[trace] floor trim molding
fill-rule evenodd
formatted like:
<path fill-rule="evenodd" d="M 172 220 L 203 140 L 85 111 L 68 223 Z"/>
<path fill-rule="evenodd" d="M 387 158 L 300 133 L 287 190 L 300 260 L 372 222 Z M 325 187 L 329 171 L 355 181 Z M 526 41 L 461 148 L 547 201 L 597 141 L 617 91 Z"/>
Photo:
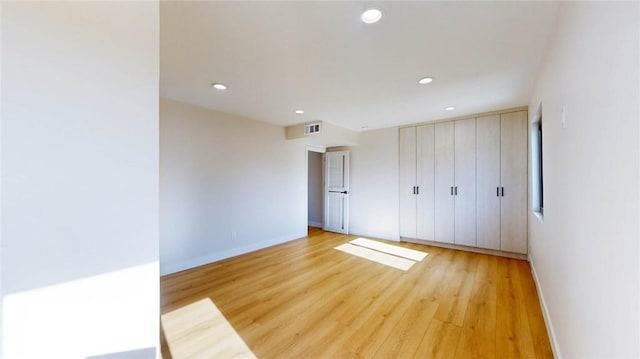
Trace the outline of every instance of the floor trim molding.
<path fill-rule="evenodd" d="M 358 228 L 355 229 L 352 227 L 349 232 L 350 235 L 355 235 L 359 236 L 372 238 L 376 239 L 380 239 L 398 242 L 400 242 L 400 240 L 399 236 L 396 236 L 387 234 L 372 232 L 365 231 L 357 229 Z"/>
<path fill-rule="evenodd" d="M 534 261 L 529 253 L 528 259 L 531 269 L 533 278 L 536 288 L 543 316 L 546 326 L 548 335 L 550 339 L 550 344 L 555 358 L 561 358 L 558 342 L 551 322 L 551 318 L 544 297 L 539 281 L 539 278 L 535 268 Z"/>
<path fill-rule="evenodd" d="M 518 253 L 507 252 L 495 250 L 473 247 L 459 245 L 447 243 L 416 239 L 405 237 L 401 237 L 401 242 L 406 242 L 445 248 L 465 251 L 483 254 L 493 255 L 503 257 L 524 260 L 528 260 L 527 255 Z"/>
<path fill-rule="evenodd" d="M 160 272 L 161 276 L 172 274 L 204 265 L 221 260 L 252 252 L 283 243 L 298 239 L 307 236 L 307 232 L 305 230 L 304 232 L 296 233 L 284 236 L 277 237 L 272 239 L 251 244 L 219 252 L 210 253 L 202 256 L 168 264 L 160 264 Z"/>

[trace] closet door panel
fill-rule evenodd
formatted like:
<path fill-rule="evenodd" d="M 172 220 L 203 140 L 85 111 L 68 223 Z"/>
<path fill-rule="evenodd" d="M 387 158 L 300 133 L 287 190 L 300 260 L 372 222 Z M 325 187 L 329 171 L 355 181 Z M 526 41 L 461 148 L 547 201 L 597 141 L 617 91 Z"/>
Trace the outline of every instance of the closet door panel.
<path fill-rule="evenodd" d="M 434 239 L 439 242 L 454 243 L 454 197 L 450 189 L 454 186 L 454 123 L 450 121 L 438 123 L 434 125 L 435 133 L 435 219 L 435 234 Z"/>
<path fill-rule="evenodd" d="M 418 195 L 416 196 L 417 202 L 417 238 L 425 240 L 434 240 L 435 228 L 434 220 L 435 216 L 435 200 L 434 196 L 435 176 L 435 161 L 434 124 L 417 127 L 417 177 Z"/>
<path fill-rule="evenodd" d="M 400 160 L 399 158 L 400 176 L 399 180 L 400 188 L 400 237 L 416 238 L 416 196 L 413 189 L 416 185 L 416 127 L 400 128 L 399 146 Z"/>
<path fill-rule="evenodd" d="M 477 247 L 498 250 L 500 249 L 500 194 L 499 190 L 500 184 L 500 164 L 501 160 L 500 141 L 500 115 L 495 115 L 477 118 L 476 154 L 477 160 L 476 196 L 477 200 L 476 212 L 477 234 Z"/>
<path fill-rule="evenodd" d="M 455 185 L 454 189 L 455 207 L 455 238 L 454 243 L 469 246 L 476 247 L 476 121 L 474 117 L 473 119 L 459 120 L 455 121 L 455 162 Z"/>
<path fill-rule="evenodd" d="M 501 184 L 504 190 L 504 195 L 501 188 L 501 250 L 523 254 L 527 252 L 527 111 L 521 111 L 501 115 Z"/>

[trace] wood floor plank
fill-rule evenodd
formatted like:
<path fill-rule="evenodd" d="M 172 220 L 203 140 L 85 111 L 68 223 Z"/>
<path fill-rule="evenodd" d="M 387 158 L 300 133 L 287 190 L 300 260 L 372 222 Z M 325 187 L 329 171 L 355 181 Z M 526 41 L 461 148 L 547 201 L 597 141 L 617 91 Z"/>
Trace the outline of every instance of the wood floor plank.
<path fill-rule="evenodd" d="M 370 358 L 384 342 L 385 337 L 386 338 L 405 312 L 408 311 L 414 299 L 410 293 L 415 287 L 408 283 L 403 283 L 394 292 L 398 294 L 390 295 L 387 293 L 378 301 L 383 304 L 373 313 L 362 318 L 367 318 L 357 329 L 348 340 L 348 348 L 361 357 Z"/>
<path fill-rule="evenodd" d="M 277 340 L 271 341 L 268 344 L 270 350 L 266 351 L 270 357 L 275 357 L 279 354 L 287 353 L 292 354 L 317 340 L 322 339 L 324 335 L 329 335 L 331 327 L 322 325 L 322 323 L 328 320 L 337 319 L 336 314 L 354 294 L 366 283 L 372 279 L 368 277 L 354 275 L 358 272 L 353 272 L 349 279 L 348 283 L 337 281 L 328 284 L 324 287 L 308 293 L 309 296 L 314 299 L 313 303 L 302 307 L 300 312 L 296 312 L 296 316 L 288 319 L 287 335 L 281 337 Z M 270 327 L 264 327 L 268 329 L 264 332 L 267 337 L 274 329 Z M 301 317 L 301 313 L 304 313 L 304 320 L 297 320 Z M 354 265 L 353 268 L 359 271 L 359 266 Z M 304 341 L 299 338 L 305 338 Z"/>
<path fill-rule="evenodd" d="M 438 306 L 437 302 L 424 299 L 414 299 L 410 307 L 404 314 L 389 333 L 376 352 L 370 357 L 381 358 L 412 358 L 418 349 L 418 345 L 422 340 L 437 310 Z"/>
<path fill-rule="evenodd" d="M 372 304 L 378 303 L 381 296 L 385 291 L 393 292 L 393 288 L 389 285 L 396 282 L 390 278 L 393 278 L 398 274 L 388 270 L 383 267 L 379 267 L 380 273 L 366 271 L 372 274 L 367 276 L 366 286 L 350 291 L 349 295 L 344 298 L 337 307 L 333 308 L 330 315 L 324 321 L 333 322 L 325 331 L 319 331 L 320 335 L 318 339 L 319 345 L 315 347 L 311 346 L 305 346 L 300 353 L 300 357 L 308 358 L 325 357 L 350 357 L 355 354 L 348 350 L 345 344 L 349 339 L 349 335 L 362 326 L 362 322 L 366 319 L 366 313 L 371 313 L 376 311 Z"/>
<path fill-rule="evenodd" d="M 498 303 L 496 317 L 496 348 L 504 358 L 535 358 L 535 353 L 533 347 L 533 343 L 528 321 L 528 314 L 524 306 L 525 300 L 519 285 L 516 260 L 501 258 L 499 260 L 500 264 L 498 268 L 499 273 L 498 282 Z"/>
<path fill-rule="evenodd" d="M 310 228 L 308 236 L 301 239 L 170 275 L 161 278 L 161 310 L 164 315 L 205 299 L 209 300 L 257 358 L 453 358 L 552 357 L 535 287 L 527 262 L 410 243 L 388 243 L 402 247 L 427 252 L 428 256 L 405 272 L 333 249 L 358 237 L 327 232 Z M 201 357 L 213 348 L 218 348 L 225 339 L 208 336 L 191 349 L 198 351 L 184 357 Z M 164 359 L 171 359 L 171 339 L 161 335 L 162 354 Z M 200 317 L 197 326 L 216 326 Z M 194 321 L 176 318 L 175 322 L 185 326 Z M 180 338 L 184 344 L 189 338 Z"/>
<path fill-rule="evenodd" d="M 435 317 L 441 321 L 448 323 L 453 323 L 459 327 L 462 326 L 473 284 L 473 272 L 476 265 L 478 256 L 468 252 L 457 251 L 456 255 L 457 259 L 454 262 L 443 297 L 440 298 L 440 305 Z"/>
<path fill-rule="evenodd" d="M 433 319 L 414 356 L 414 358 L 450 358 L 454 357 L 459 339 L 461 328 L 455 324 L 443 322 L 437 319 Z"/>
<path fill-rule="evenodd" d="M 456 358 L 492 358 L 497 357 L 495 338 L 497 299 L 497 257 L 485 255 L 481 257 L 475 274 L 475 279 L 470 301 L 467 310 L 460 339 L 456 353 Z"/>

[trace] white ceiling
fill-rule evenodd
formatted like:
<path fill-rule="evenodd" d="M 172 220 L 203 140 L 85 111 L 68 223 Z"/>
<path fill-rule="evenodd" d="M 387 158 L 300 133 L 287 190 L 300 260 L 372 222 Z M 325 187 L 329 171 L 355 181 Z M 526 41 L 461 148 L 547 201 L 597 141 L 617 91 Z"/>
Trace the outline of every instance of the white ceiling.
<path fill-rule="evenodd" d="M 288 125 L 316 120 L 323 120 L 355 130 L 380 128 L 527 105 L 555 16 L 557 4 L 547 2 L 180 2 L 161 2 L 161 96 L 280 125 Z M 359 20 L 360 12 L 369 7 L 379 8 L 384 13 L 380 23 L 366 25 Z M 228 91 L 217 91 L 210 86 L 214 81 L 228 85 Z M 420 85 L 416 82 L 426 75 L 436 79 L 430 85 Z M 446 106 L 457 106 L 455 111 L 443 111 Z M 294 114 L 295 109 L 304 109 L 305 115 Z"/>

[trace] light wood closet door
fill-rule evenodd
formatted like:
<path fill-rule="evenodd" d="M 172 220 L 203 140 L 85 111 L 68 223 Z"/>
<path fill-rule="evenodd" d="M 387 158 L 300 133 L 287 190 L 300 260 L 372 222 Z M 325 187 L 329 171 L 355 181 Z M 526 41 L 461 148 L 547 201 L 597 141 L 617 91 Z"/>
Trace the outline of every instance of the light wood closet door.
<path fill-rule="evenodd" d="M 434 193 L 435 177 L 435 159 L 434 124 L 417 127 L 417 179 L 418 193 L 416 197 L 417 201 L 417 238 L 420 239 L 433 241 L 435 233 L 434 215 L 435 203 Z"/>
<path fill-rule="evenodd" d="M 527 145 L 527 111 L 522 111 L 501 115 L 501 181 L 504 192 L 501 196 L 501 250 L 523 254 L 527 252 Z"/>
<path fill-rule="evenodd" d="M 416 196 L 413 191 L 416 185 L 416 127 L 400 128 L 399 140 L 400 164 L 400 237 L 416 238 Z"/>
<path fill-rule="evenodd" d="M 469 246 L 476 247 L 476 118 L 461 120 L 455 121 L 455 183 L 454 187 L 455 209 L 455 238 L 454 243 Z"/>
<path fill-rule="evenodd" d="M 450 243 L 454 243 L 454 198 L 452 190 L 454 183 L 454 123 L 450 121 L 435 124 L 435 230 L 435 241 Z"/>
<path fill-rule="evenodd" d="M 499 190 L 500 184 L 500 165 L 501 159 L 500 140 L 500 115 L 477 117 L 477 136 L 476 140 L 477 172 L 476 188 L 477 194 L 476 219 L 477 225 L 477 247 L 500 250 L 500 194 Z"/>

